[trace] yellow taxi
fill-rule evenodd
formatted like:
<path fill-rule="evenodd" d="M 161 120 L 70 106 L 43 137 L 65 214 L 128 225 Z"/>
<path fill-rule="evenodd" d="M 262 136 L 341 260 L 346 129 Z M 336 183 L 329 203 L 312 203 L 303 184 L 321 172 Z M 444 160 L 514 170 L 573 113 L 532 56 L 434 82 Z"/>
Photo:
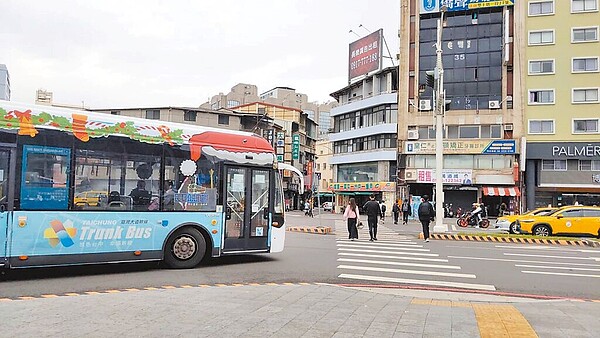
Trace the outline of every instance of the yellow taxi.
<path fill-rule="evenodd" d="M 108 200 L 108 192 L 104 191 L 84 191 L 86 192 L 77 193 L 74 198 L 74 205 L 81 207 L 90 206 L 99 206 L 100 202 Z"/>
<path fill-rule="evenodd" d="M 544 216 L 554 212 L 558 208 L 550 207 L 544 207 L 535 209 L 524 214 L 502 216 L 497 219 L 495 225 L 495 229 L 503 230 L 507 231 L 512 234 L 517 234 L 516 223 L 516 219 L 526 218 L 530 218 L 534 216 Z"/>
<path fill-rule="evenodd" d="M 537 235 L 538 236 L 563 235 L 571 235 L 598 236 L 600 239 L 600 207 L 584 206 L 569 206 L 561 208 L 546 216 L 540 216 L 528 217 L 517 219 L 517 229 L 520 233 Z"/>

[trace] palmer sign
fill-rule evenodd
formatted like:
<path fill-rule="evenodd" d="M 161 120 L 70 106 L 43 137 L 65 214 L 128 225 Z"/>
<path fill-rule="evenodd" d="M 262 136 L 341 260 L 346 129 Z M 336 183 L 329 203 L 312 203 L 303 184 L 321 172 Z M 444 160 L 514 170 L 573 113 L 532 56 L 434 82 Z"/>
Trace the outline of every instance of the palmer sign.
<path fill-rule="evenodd" d="M 527 159 L 585 159 L 589 160 L 591 159 L 600 160 L 600 143 L 588 143 L 567 142 L 563 143 L 527 143 Z"/>

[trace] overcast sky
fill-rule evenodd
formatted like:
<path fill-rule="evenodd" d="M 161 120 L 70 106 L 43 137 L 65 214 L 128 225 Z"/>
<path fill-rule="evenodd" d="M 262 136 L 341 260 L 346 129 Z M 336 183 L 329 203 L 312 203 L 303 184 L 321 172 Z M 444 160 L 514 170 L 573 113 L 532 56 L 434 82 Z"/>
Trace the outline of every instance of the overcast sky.
<path fill-rule="evenodd" d="M 261 0 L 131 1 L 1 0 L 0 6 L 0 63 L 6 64 L 10 74 L 13 101 L 34 103 L 36 89 L 42 88 L 53 92 L 55 103 L 80 104 L 93 108 L 167 105 L 176 106 L 197 106 L 220 92 L 227 93 L 237 82 L 256 84 L 260 92 L 279 86 L 291 87 L 308 95 L 310 101 L 324 102 L 332 99 L 328 94 L 347 85 L 349 43 L 359 38 L 351 30 L 362 36 L 369 34 L 360 24 L 372 32 L 382 27 L 392 55 L 397 55 L 400 0 Z M 391 65 L 389 58 L 385 60 L 385 66 Z"/>

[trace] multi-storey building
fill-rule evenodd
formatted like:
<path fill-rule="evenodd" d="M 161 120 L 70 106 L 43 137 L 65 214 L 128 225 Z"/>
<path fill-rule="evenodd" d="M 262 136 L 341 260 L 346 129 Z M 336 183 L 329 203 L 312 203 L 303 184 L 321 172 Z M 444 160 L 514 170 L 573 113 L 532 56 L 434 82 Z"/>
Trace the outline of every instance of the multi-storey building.
<path fill-rule="evenodd" d="M 320 196 L 320 202 L 322 203 L 326 201 L 333 201 L 333 195 L 331 191 L 329 191 L 329 184 L 333 182 L 333 164 L 331 164 L 331 160 L 333 153 L 332 143 L 326 138 L 317 140 L 316 145 L 316 153 L 317 157 L 315 163 L 316 163 L 315 170 L 316 178 L 319 182 L 315 182 L 318 186 L 318 192 Z"/>
<path fill-rule="evenodd" d="M 600 49 L 599 34 L 600 16 L 598 0 L 536 0 L 527 2 L 527 8 L 524 14 L 526 41 L 524 46 L 526 63 L 525 86 L 522 94 L 526 99 L 525 117 L 527 145 L 526 182 L 526 204 L 529 209 L 550 204 L 556 206 L 578 203 L 583 204 L 598 204 L 600 200 L 600 80 L 599 67 Z"/>
<path fill-rule="evenodd" d="M 277 151 L 278 161 L 289 164 L 304 172 L 305 194 L 300 194 L 299 186 L 300 182 L 299 178 L 288 171 L 284 170 L 284 189 L 286 204 L 290 209 L 297 209 L 302 201 L 312 196 L 314 162 L 315 158 L 315 149 L 317 137 L 317 125 L 307 114 L 300 109 L 263 102 L 253 102 L 231 108 L 237 111 L 255 116 L 258 121 L 263 117 L 267 117 L 283 128 L 274 134 L 274 147 Z"/>
<path fill-rule="evenodd" d="M 437 22 L 441 16 L 440 10 L 446 10 L 443 16 L 441 45 L 447 110 L 444 119 L 444 164 L 442 172 L 445 201 L 455 207 L 470 208 L 472 203 L 481 201 L 488 205 L 489 214 L 493 214 L 501 203 L 506 203 L 512 211 L 519 211 L 521 177 L 519 169 L 520 138 L 522 134 L 521 89 L 520 72 L 525 61 L 513 52 L 515 46 L 521 43 L 514 29 L 523 23 L 518 18 L 526 6 L 522 1 L 516 1 L 514 6 L 488 7 L 497 5 L 497 1 L 444 2 L 446 6 L 442 9 L 439 1 L 402 1 L 400 20 L 399 86 L 398 117 L 399 160 L 400 197 L 433 195 L 435 180 L 435 132 L 433 91 L 426 84 L 426 72 L 434 70 L 436 63 Z"/>
<path fill-rule="evenodd" d="M 354 198 L 359 206 L 363 205 L 371 194 L 375 194 L 378 200 L 384 200 L 390 207 L 396 196 L 396 155 L 398 126 L 397 122 L 398 112 L 397 99 L 398 74 L 397 67 L 389 67 L 367 75 L 330 95 L 339 103 L 331 112 L 334 122 L 333 132 L 328 136 L 333 146 L 333 155 L 329 161 L 333 166 L 333 182 L 329 184 L 329 190 L 335 194 L 335 204 L 339 212 L 348 202 L 349 198 Z"/>
<path fill-rule="evenodd" d="M 0 100 L 3 100 L 10 101 L 11 94 L 10 83 L 10 78 L 9 73 L 7 68 L 5 64 L 0 64 Z"/>

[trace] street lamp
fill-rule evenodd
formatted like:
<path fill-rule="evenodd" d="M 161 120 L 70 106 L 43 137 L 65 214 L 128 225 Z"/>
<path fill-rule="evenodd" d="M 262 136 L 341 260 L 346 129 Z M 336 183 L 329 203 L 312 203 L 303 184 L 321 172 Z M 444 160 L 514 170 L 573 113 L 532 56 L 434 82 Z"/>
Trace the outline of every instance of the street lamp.
<path fill-rule="evenodd" d="M 444 232 L 446 230 L 443 224 L 443 206 L 444 200 L 442 170 L 443 172 L 443 121 L 445 105 L 445 95 L 443 79 L 444 72 L 442 62 L 442 34 L 444 13 L 448 10 L 445 5 L 440 8 L 441 16 L 437 23 L 436 60 L 436 66 L 434 72 L 435 82 L 435 110 L 434 108 L 436 127 L 435 125 L 436 135 L 436 172 L 435 195 L 436 210 L 435 221 L 433 232 Z"/>

